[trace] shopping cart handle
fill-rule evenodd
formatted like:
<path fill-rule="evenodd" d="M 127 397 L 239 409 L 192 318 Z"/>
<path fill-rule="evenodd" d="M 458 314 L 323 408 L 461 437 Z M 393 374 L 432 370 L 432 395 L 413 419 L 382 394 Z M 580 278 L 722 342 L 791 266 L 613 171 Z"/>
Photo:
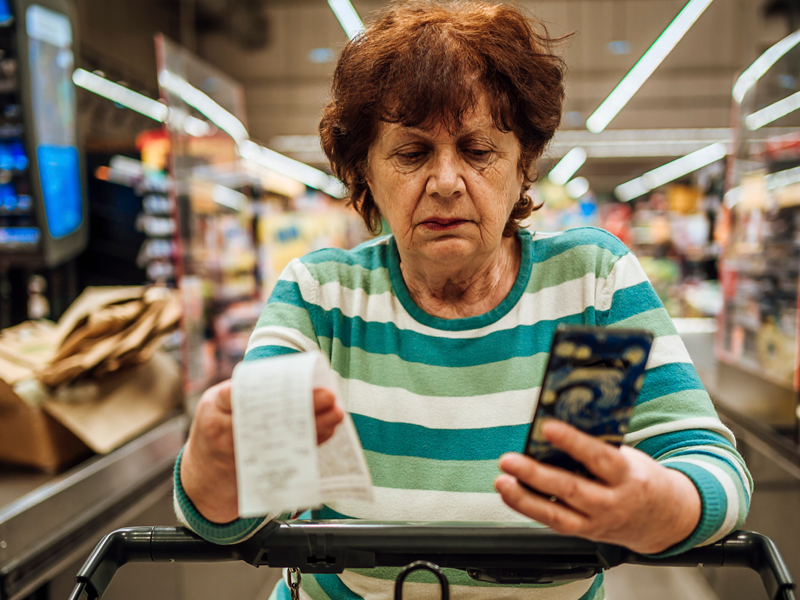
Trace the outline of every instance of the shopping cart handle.
<path fill-rule="evenodd" d="M 624 558 L 624 562 L 631 564 L 670 566 L 693 566 L 691 565 L 745 567 L 758 572 L 767 591 L 770 600 L 794 600 L 795 583 L 776 545 L 770 538 L 758 533 L 746 531 L 736 531 L 719 542 L 712 545 L 695 548 L 676 556 L 663 558 L 654 558 L 632 553 L 627 554 Z"/>
<path fill-rule="evenodd" d="M 246 560 L 239 552 L 239 545 L 219 545 L 208 542 L 187 529 L 179 527 L 131 527 L 116 530 L 106 535 L 97 545 L 76 576 L 76 585 L 70 596 L 70 600 L 78 600 L 85 594 L 88 600 L 95 600 L 102 597 L 118 569 L 129 562 L 204 562 Z M 266 527 L 272 530 L 273 522 Z"/>
<path fill-rule="evenodd" d="M 248 541 L 228 546 L 212 544 L 186 529 L 170 527 L 140 527 L 120 529 L 109 534 L 100 542 L 76 576 L 77 584 L 69 600 L 80 600 L 85 593 L 88 600 L 101 599 L 118 568 L 129 562 L 223 561 L 242 560 L 255 566 L 298 567 L 303 573 L 340 573 L 346 568 L 369 568 L 379 566 L 403 566 L 418 560 L 426 560 L 439 566 L 465 570 L 474 579 L 504 583 L 543 582 L 585 578 L 623 563 L 654 565 L 692 566 L 742 566 L 758 571 L 772 600 L 794 600 L 794 583 L 775 545 L 766 536 L 741 530 L 714 544 L 694 549 L 676 556 L 661 558 L 640 555 L 622 547 L 596 543 L 580 538 L 562 536 L 548 529 L 510 524 L 503 525 L 436 523 L 377 523 L 341 521 L 272 521 Z"/>

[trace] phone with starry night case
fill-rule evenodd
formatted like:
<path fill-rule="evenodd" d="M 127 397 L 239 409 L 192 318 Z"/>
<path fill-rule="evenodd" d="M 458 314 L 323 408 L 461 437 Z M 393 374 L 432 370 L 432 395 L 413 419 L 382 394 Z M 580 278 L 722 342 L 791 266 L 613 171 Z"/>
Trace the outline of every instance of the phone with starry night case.
<path fill-rule="evenodd" d="M 593 478 L 585 467 L 562 451 L 552 446 L 544 437 L 541 427 L 548 418 L 561 420 L 588 434 L 617 446 L 621 446 L 638 395 L 644 383 L 645 368 L 653 341 L 653 333 L 643 330 L 560 325 L 555 333 L 538 401 L 528 433 L 523 453 L 543 463 L 555 466 Z"/>

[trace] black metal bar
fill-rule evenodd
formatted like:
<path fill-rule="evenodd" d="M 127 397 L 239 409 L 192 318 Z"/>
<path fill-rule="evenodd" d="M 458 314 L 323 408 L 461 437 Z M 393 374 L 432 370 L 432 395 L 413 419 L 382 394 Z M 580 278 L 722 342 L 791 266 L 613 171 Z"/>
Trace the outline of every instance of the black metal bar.
<path fill-rule="evenodd" d="M 794 600 L 795 583 L 774 542 L 761 534 L 745 531 L 738 531 L 731 534 L 716 544 L 692 549 L 678 556 L 663 558 L 654 558 L 631 553 L 625 556 L 624 562 L 632 564 L 687 566 L 698 564 L 708 566 L 731 566 L 746 567 L 759 573 L 770 600 Z"/>
<path fill-rule="evenodd" d="M 236 551 L 236 546 L 228 546 L 216 545 L 206 541 L 186 529 L 170 527 L 132 527 L 117 530 L 105 536 L 96 547 L 76 576 L 77 583 L 84 586 L 82 590 L 74 589 L 71 598 L 76 600 L 84 590 L 89 599 L 102 597 L 116 572 L 121 567 L 130 562 L 218 561 L 243 559 Z"/>
<path fill-rule="evenodd" d="M 121 529 L 105 536 L 76 577 L 83 589 L 76 588 L 70 600 L 77 600 L 84 591 L 90 600 L 102 597 L 117 569 L 128 562 L 141 561 L 161 562 L 242 560 L 255 566 L 296 567 L 305 573 L 340 573 L 346 568 L 370 568 L 378 566 L 404 566 L 415 561 L 426 561 L 442 567 L 462 569 L 475 579 L 505 583 L 551 582 L 590 577 L 600 571 L 623 563 L 672 566 L 743 566 L 759 572 L 771 600 L 794 600 L 794 583 L 775 545 L 766 537 L 754 533 L 739 531 L 714 544 L 694 549 L 676 556 L 662 558 L 640 555 L 622 547 L 595 543 L 584 539 L 562 536 L 548 529 L 516 524 L 376 523 L 360 521 L 303 521 L 299 522 L 273 522 L 244 543 L 227 546 L 215 545 L 182 528 L 154 527 Z"/>

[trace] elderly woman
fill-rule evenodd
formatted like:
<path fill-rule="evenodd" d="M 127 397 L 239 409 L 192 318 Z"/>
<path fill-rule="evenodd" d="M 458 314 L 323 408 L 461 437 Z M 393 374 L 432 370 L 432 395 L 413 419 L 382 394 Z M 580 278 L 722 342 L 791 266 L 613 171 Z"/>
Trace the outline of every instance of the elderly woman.
<path fill-rule="evenodd" d="M 353 204 L 373 231 L 383 217 L 393 233 L 350 251 L 326 249 L 293 261 L 283 273 L 252 336 L 245 360 L 319 349 L 328 356 L 364 446 L 375 489 L 375 502 L 341 501 L 313 511 L 313 517 L 391 520 L 504 521 L 532 519 L 561 532 L 618 544 L 646 553 L 674 553 L 717 539 L 744 522 L 752 484 L 731 435 L 719 421 L 677 333 L 634 256 L 613 235 L 589 227 L 552 235 L 518 228 L 534 208 L 525 192 L 534 180 L 533 167 L 558 126 L 562 109 L 564 68 L 543 28 L 512 7 L 478 2 L 415 1 L 391 4 L 364 33 L 346 45 L 335 71 L 332 96 L 320 124 L 322 145 L 336 174 L 349 186 Z M 519 454 L 533 412 L 553 332 L 559 323 L 646 328 L 657 336 L 625 446 L 616 449 L 556 421 L 544 428 L 549 440 L 586 465 L 594 480 L 540 464 Z M 231 544 L 253 534 L 267 519 L 238 519 L 230 408 L 230 383 L 211 388 L 201 400 L 188 443 L 176 467 L 176 506 L 185 524 L 212 541 Z M 602 599 L 602 577 L 555 586 L 493 586 L 450 572 L 456 598 Z M 311 598 L 391 597 L 392 572 L 378 570 L 303 577 L 304 591 Z M 343 414 L 327 390 L 314 390 L 318 442 L 329 438 Z M 274 597 L 289 597 L 282 582 Z"/>

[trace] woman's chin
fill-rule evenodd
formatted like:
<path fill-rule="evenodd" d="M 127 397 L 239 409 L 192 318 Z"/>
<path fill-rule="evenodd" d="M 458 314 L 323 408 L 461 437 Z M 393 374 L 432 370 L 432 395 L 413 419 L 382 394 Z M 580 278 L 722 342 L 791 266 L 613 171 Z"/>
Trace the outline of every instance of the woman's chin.
<path fill-rule="evenodd" d="M 420 253 L 430 260 L 442 263 L 459 263 L 468 260 L 473 257 L 479 252 L 479 248 L 475 241 L 470 239 L 458 236 L 445 236 L 438 236 L 432 239 L 426 240 L 420 249 Z"/>

